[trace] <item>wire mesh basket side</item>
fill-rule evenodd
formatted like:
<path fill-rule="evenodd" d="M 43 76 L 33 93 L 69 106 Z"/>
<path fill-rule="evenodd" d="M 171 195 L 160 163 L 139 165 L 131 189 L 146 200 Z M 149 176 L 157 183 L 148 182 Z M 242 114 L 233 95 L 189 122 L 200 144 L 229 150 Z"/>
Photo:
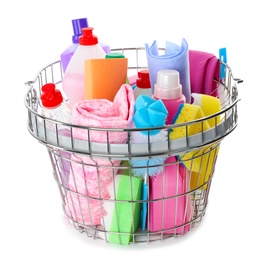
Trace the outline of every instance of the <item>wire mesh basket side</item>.
<path fill-rule="evenodd" d="M 53 169 L 53 173 L 61 194 L 63 210 L 67 218 L 79 231 L 84 232 L 89 236 L 112 243 L 126 244 L 144 242 L 151 242 L 177 236 L 181 236 L 196 226 L 205 214 L 211 182 L 213 177 L 220 143 L 216 142 L 208 147 L 199 149 L 191 154 L 186 153 L 181 157 L 176 157 L 171 162 L 165 161 L 161 164 L 143 166 L 148 186 L 147 195 L 143 200 L 138 196 L 142 191 L 144 180 L 133 175 L 141 168 L 130 163 L 131 159 L 123 161 L 115 160 L 110 158 L 97 160 L 89 155 L 76 155 L 51 147 L 47 147 L 49 152 Z M 160 168 L 159 174 L 154 177 L 149 177 L 150 168 Z M 146 210 L 147 216 L 142 225 L 141 213 L 142 209 Z M 177 183 L 172 188 L 166 185 L 173 180 Z M 121 185 L 124 186 L 124 191 L 120 190 Z M 147 162 L 153 159 L 149 156 Z M 124 176 L 123 180 L 118 178 Z"/>
<path fill-rule="evenodd" d="M 143 157 L 150 153 L 153 156 L 159 156 L 162 154 L 176 154 L 182 151 L 196 148 L 197 147 L 209 144 L 226 136 L 236 128 L 237 124 L 237 104 L 238 100 L 237 87 L 237 81 L 233 76 L 230 67 L 225 64 L 226 70 L 226 77 L 218 82 L 217 94 L 213 94 L 221 100 L 221 111 L 210 116 L 178 125 L 170 125 L 162 127 L 134 129 L 135 128 L 121 128 L 119 129 L 90 127 L 68 124 L 52 120 L 42 116 L 40 101 L 39 99 L 41 86 L 46 83 L 51 82 L 55 83 L 60 90 L 61 88 L 62 71 L 60 62 L 56 62 L 49 65 L 40 71 L 34 81 L 27 82 L 29 89 L 26 95 L 25 100 L 26 106 L 28 110 L 28 129 L 31 134 L 42 143 L 57 147 L 72 152 L 88 154 L 104 157 L 109 156 L 118 158 L 132 156 Z M 185 129 L 185 136 L 179 139 L 171 140 L 167 133 L 180 128 Z M 166 132 L 167 138 L 162 141 L 158 140 L 158 143 L 152 138 L 151 133 L 156 130 Z M 139 130 L 145 133 L 143 143 L 135 144 L 131 139 Z M 110 141 L 114 135 L 124 135 L 127 142 L 114 144 Z M 97 133 L 101 133 L 107 140 L 107 142 L 100 143 L 92 137 Z M 201 132 L 191 136 L 189 129 L 200 124 Z M 139 48 L 133 49 L 121 50 L 123 51 L 134 52 L 135 56 L 141 56 L 140 52 L 145 50 Z M 145 67 L 144 63 L 141 65 L 137 63 L 129 68 L 132 70 L 138 70 Z M 214 122 L 214 126 L 209 129 L 204 129 L 205 122 L 210 120 Z M 84 132 L 84 136 L 83 140 L 76 138 L 76 132 Z M 61 134 L 63 129 L 69 132 L 69 135 Z"/>
<path fill-rule="evenodd" d="M 26 83 L 29 89 L 25 97 L 25 103 L 28 110 L 28 129 L 31 135 L 47 147 L 53 170 L 53 175 L 58 185 L 61 197 L 63 210 L 67 219 L 77 229 L 90 237 L 112 243 L 124 244 L 159 241 L 172 237 L 182 236 L 195 227 L 202 219 L 206 211 L 209 193 L 221 141 L 237 127 L 237 106 L 238 98 L 237 85 L 239 81 L 233 77 L 230 67 L 226 64 L 221 63 L 225 68 L 225 77 L 217 82 L 217 92 L 211 95 L 218 97 L 221 102 L 221 111 L 212 115 L 199 119 L 179 124 L 148 128 L 103 128 L 83 126 L 68 124 L 50 119 L 42 116 L 40 100 L 41 88 L 45 83 L 55 83 L 61 90 L 62 70 L 59 60 L 47 66 L 40 71 L 34 80 Z M 113 50 L 122 52 L 135 63 L 129 64 L 129 74 L 135 74 L 138 70 L 147 68 L 144 48 L 124 48 Z M 160 131 L 163 135 L 163 139 L 156 140 L 151 136 L 151 131 Z M 183 132 L 183 137 L 173 139 L 169 133 L 175 130 Z M 136 134 L 144 132 L 141 142 L 134 142 Z M 93 137 L 97 134 L 102 135 L 106 141 L 100 142 Z M 199 132 L 195 134 L 190 133 L 192 128 L 200 128 Z M 121 142 L 113 142 L 115 136 L 121 136 Z M 211 121 L 213 125 L 209 128 L 205 127 L 206 121 Z M 77 132 L 83 133 L 83 138 L 77 138 Z"/>

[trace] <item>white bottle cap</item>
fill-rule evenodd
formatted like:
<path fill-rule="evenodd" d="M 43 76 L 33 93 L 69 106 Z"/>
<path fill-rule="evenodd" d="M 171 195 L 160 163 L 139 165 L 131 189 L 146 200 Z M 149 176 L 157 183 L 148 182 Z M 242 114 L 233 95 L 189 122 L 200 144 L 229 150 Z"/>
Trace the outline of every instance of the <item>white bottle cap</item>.
<path fill-rule="evenodd" d="M 180 83 L 180 79 L 179 72 L 175 70 L 160 70 L 157 75 L 157 81 L 154 87 L 154 95 L 156 98 L 163 99 L 174 99 L 181 98 L 182 96 L 182 87 Z"/>

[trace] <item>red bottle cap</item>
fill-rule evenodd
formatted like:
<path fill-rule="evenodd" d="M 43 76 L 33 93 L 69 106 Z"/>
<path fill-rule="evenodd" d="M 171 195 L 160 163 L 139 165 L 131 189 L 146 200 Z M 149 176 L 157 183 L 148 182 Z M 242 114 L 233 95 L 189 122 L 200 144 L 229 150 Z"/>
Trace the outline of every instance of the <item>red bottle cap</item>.
<path fill-rule="evenodd" d="M 43 93 L 41 95 L 41 101 L 44 107 L 51 108 L 59 106 L 62 103 L 63 99 L 61 92 L 57 89 L 56 88 L 55 84 L 51 83 L 49 83 L 44 85 L 43 85 L 41 90 L 42 90 Z"/>
<path fill-rule="evenodd" d="M 86 46 L 93 45 L 97 44 L 98 43 L 98 39 L 97 36 L 96 36 L 92 34 L 93 28 L 91 27 L 86 27 L 81 29 L 82 33 L 82 34 L 79 38 L 79 44 L 82 45 Z"/>
<path fill-rule="evenodd" d="M 149 71 L 147 70 L 142 70 L 138 72 L 138 79 L 136 81 L 136 86 L 140 88 L 151 88 L 149 76 Z"/>

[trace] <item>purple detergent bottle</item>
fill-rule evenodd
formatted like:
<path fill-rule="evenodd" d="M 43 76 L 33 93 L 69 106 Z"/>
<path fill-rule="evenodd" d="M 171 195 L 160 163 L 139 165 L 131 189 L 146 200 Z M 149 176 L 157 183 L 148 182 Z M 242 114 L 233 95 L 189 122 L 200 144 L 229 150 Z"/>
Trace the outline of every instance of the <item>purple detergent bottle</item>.
<path fill-rule="evenodd" d="M 87 27 L 88 27 L 88 23 L 87 18 L 81 18 L 79 19 L 73 19 L 72 22 L 73 31 L 74 35 L 72 37 L 72 43 L 60 56 L 63 72 L 65 72 L 70 60 L 73 55 L 79 44 L 79 38 L 82 34 L 82 33 L 81 29 Z M 99 42 L 99 44 L 103 49 L 106 53 L 109 53 L 110 52 L 110 48 L 108 44 L 102 43 Z"/>

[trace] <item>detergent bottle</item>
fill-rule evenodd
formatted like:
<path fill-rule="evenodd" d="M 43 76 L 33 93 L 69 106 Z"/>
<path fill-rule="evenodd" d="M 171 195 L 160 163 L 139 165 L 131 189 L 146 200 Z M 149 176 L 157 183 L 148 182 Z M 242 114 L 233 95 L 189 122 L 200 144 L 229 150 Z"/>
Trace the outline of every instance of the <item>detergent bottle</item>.
<path fill-rule="evenodd" d="M 186 98 L 185 97 L 182 93 L 182 86 L 180 83 L 180 79 L 179 72 L 176 70 L 166 69 L 168 70 L 162 70 L 158 71 L 157 77 L 157 81 L 154 87 L 154 91 L 153 98 L 156 99 L 161 99 L 163 102 L 165 106 L 168 111 L 168 115 L 167 117 L 166 124 L 171 124 L 175 115 L 177 113 L 179 105 L 186 102 Z"/>
<path fill-rule="evenodd" d="M 150 83 L 149 72 L 148 70 L 142 70 L 138 72 L 138 77 L 136 80 L 136 84 L 134 90 L 134 92 L 135 100 L 139 95 L 144 94 L 142 95 L 152 96 L 152 92 Z"/>
<path fill-rule="evenodd" d="M 82 33 L 81 29 L 87 27 L 88 27 L 88 23 L 87 18 L 80 18 L 78 19 L 74 19 L 72 20 L 73 34 L 72 39 L 72 43 L 67 49 L 62 52 L 60 56 L 63 71 L 64 73 L 70 60 L 73 55 L 79 44 L 79 38 L 82 34 Z M 105 52 L 108 53 L 110 52 L 110 48 L 109 45 L 99 42 L 101 43 L 99 43 Z"/>
<path fill-rule="evenodd" d="M 81 28 L 83 34 L 79 38 L 79 45 L 73 55 L 66 69 L 62 82 L 62 87 L 66 95 L 67 95 L 70 107 L 73 108 L 76 102 L 84 100 L 84 82 L 85 64 L 85 60 L 95 59 L 100 58 L 105 58 L 106 54 L 102 47 L 98 43 L 98 39 L 93 33 L 93 28 L 91 27 Z"/>

